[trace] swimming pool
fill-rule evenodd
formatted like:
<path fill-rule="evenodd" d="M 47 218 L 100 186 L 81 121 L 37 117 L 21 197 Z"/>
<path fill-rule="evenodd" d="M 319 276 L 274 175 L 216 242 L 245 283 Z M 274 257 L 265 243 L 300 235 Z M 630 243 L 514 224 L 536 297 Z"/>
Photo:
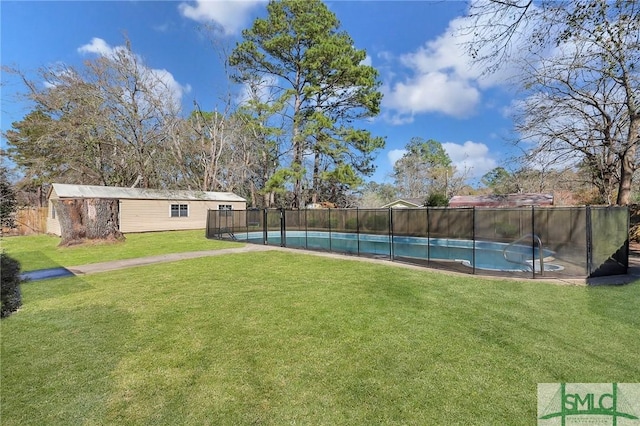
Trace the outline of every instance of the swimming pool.
<path fill-rule="evenodd" d="M 536 273 L 540 272 L 540 255 L 539 248 L 524 244 L 511 244 L 496 242 L 441 238 L 432 238 L 332 232 L 304 231 L 288 231 L 282 234 L 278 231 L 266 232 L 247 232 L 234 234 L 237 240 L 260 244 L 265 242 L 272 245 L 282 245 L 287 247 L 329 251 L 352 254 L 361 254 L 385 257 L 457 262 L 467 267 L 490 271 L 513 272 L 531 272 L 534 267 Z M 558 271 L 565 269 L 560 265 L 548 263 L 554 257 L 554 251 L 543 249 L 543 257 L 544 271 Z"/>

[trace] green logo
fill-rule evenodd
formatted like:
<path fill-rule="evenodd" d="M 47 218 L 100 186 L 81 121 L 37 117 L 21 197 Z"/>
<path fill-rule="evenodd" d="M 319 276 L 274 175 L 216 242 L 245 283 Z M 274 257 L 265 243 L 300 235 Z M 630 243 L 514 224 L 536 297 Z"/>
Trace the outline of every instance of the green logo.
<path fill-rule="evenodd" d="M 538 385 L 538 425 L 559 425 L 563 426 L 573 424 L 604 425 L 622 426 L 627 425 L 640 425 L 640 384 L 606 383 L 543 383 Z"/>

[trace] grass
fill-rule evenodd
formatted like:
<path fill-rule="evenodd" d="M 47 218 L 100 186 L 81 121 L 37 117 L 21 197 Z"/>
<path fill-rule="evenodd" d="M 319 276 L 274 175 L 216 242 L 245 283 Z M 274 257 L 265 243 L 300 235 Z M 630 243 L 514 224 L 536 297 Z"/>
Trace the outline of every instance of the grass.
<path fill-rule="evenodd" d="M 229 247 L 231 243 L 215 240 L 209 240 L 205 238 L 204 230 L 191 230 L 189 231 L 177 231 L 127 234 L 124 242 L 110 242 L 87 245 L 64 247 L 58 247 L 61 238 L 50 235 L 43 235 L 12 237 L 3 239 L 2 246 L 10 256 L 20 261 L 23 271 L 29 271 L 49 268 L 74 266 L 99 262 L 190 251 L 211 250 Z"/>
<path fill-rule="evenodd" d="M 640 382 L 640 283 L 617 287 L 570 287 L 537 282 L 492 281 L 476 277 L 465 277 L 286 252 L 258 252 L 197 259 L 86 276 L 29 283 L 23 286 L 25 307 L 2 322 L 0 412 L 3 425 L 46 424 L 210 424 L 222 425 L 339 424 L 534 424 L 536 415 L 536 385 L 545 382 Z"/>

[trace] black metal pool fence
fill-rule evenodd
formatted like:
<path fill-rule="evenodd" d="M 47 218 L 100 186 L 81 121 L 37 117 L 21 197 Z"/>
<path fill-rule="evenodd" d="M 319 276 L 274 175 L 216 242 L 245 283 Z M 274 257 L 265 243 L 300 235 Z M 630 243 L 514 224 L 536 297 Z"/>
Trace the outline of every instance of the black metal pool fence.
<path fill-rule="evenodd" d="M 628 267 L 629 241 L 629 212 L 627 207 L 584 206 L 576 207 L 472 208 L 370 209 L 321 209 L 295 210 L 275 209 L 253 210 L 208 210 L 206 237 L 294 248 L 325 251 L 385 259 L 472 274 L 519 276 L 530 278 L 574 278 L 626 274 Z"/>

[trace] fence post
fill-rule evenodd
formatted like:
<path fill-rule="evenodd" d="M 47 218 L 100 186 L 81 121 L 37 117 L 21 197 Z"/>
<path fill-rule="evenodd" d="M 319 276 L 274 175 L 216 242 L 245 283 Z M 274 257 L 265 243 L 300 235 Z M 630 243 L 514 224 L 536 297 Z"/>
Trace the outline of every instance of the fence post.
<path fill-rule="evenodd" d="M 593 242 L 592 227 L 591 206 L 585 206 L 586 232 L 586 262 L 587 276 L 590 277 L 593 272 L 593 250 L 592 246 Z"/>
<path fill-rule="evenodd" d="M 426 209 L 426 227 L 427 233 L 426 231 L 427 241 L 427 264 L 431 263 L 430 262 L 430 219 L 429 221 L 430 215 L 430 210 L 431 208 L 427 206 Z"/>
<path fill-rule="evenodd" d="M 210 222 L 211 210 L 209 209 L 207 209 L 207 219 L 205 233 L 205 237 L 208 239 L 210 239 Z"/>
<path fill-rule="evenodd" d="M 532 237 L 531 235 L 532 245 L 532 277 L 534 280 L 536 275 L 535 268 L 535 263 L 536 259 L 535 252 L 536 235 L 535 218 L 535 206 L 531 205 L 531 231 Z M 542 247 L 539 247 L 539 250 L 542 250 Z M 543 276 L 543 272 L 541 268 L 541 273 Z M 542 269 L 542 264 L 541 267 Z"/>
<path fill-rule="evenodd" d="M 306 207 L 304 211 L 305 229 L 305 249 L 308 249 L 308 219 L 307 214 L 308 210 Z"/>
<path fill-rule="evenodd" d="M 394 261 L 393 240 L 393 208 L 389 207 L 388 210 L 388 217 L 389 239 L 389 246 L 390 260 Z"/>
<path fill-rule="evenodd" d="M 329 208 L 327 209 L 328 219 L 329 238 L 329 250 L 331 253 L 332 249 L 332 240 L 331 221 L 331 208 Z"/>
<path fill-rule="evenodd" d="M 359 217 L 359 210 L 356 206 L 356 228 L 357 248 L 357 253 L 359 257 L 360 255 L 360 236 Z"/>
<path fill-rule="evenodd" d="M 285 215 L 285 209 L 281 207 L 280 212 L 280 233 L 281 239 L 280 246 L 282 247 L 286 247 L 286 233 L 285 226 L 286 228 Z"/>
<path fill-rule="evenodd" d="M 476 208 L 474 205 L 472 208 L 472 239 L 473 243 L 472 248 L 473 246 L 472 253 L 472 274 L 476 275 Z"/>
<path fill-rule="evenodd" d="M 223 240 L 222 235 L 221 216 L 220 217 L 219 210 L 216 210 L 215 218 L 216 218 L 218 233 L 218 238 Z"/>

